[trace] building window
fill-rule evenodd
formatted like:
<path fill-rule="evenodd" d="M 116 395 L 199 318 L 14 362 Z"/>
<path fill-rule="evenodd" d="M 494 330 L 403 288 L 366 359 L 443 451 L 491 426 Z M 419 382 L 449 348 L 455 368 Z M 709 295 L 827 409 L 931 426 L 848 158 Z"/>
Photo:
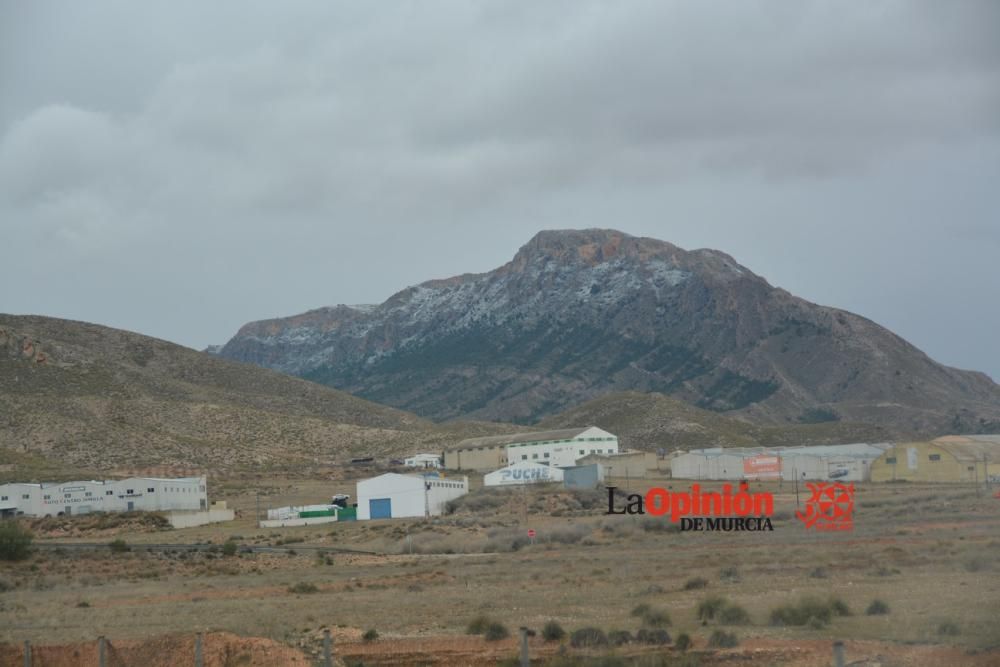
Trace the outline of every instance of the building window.
<path fill-rule="evenodd" d="M 127 489 L 126 491 L 126 495 L 132 495 L 134 494 L 134 490 L 132 489 Z"/>
<path fill-rule="evenodd" d="M 70 493 L 65 493 L 64 496 L 66 498 L 72 498 L 72 494 Z"/>
<path fill-rule="evenodd" d="M 533 453 L 535 454 L 532 454 L 532 459 L 536 459 L 538 458 L 538 454 L 537 453 Z"/>
<path fill-rule="evenodd" d="M 930 454 L 929 456 L 929 460 L 932 461 L 939 461 L 942 459 L 941 458 L 940 454 Z"/>
<path fill-rule="evenodd" d="M 31 499 L 30 498 L 30 494 L 22 494 L 22 499 L 27 500 Z"/>
<path fill-rule="evenodd" d="M 522 460 L 527 460 L 527 456 L 526 454 L 522 454 Z"/>
<path fill-rule="evenodd" d="M 92 492 L 88 492 L 90 491 L 86 492 L 85 493 L 85 497 L 92 497 Z"/>
<path fill-rule="evenodd" d="M 896 457 L 887 457 L 886 459 L 886 463 L 889 464 L 896 464 L 897 460 Z"/>
<path fill-rule="evenodd" d="M 8 496 L 0 496 L 0 501 L 6 501 L 8 500 Z M 46 497 L 47 499 L 47 496 Z"/>
<path fill-rule="evenodd" d="M 42 499 L 49 500 L 51 499 L 51 495 L 44 495 Z M 2 499 L 6 500 L 6 496 Z"/>
<path fill-rule="evenodd" d="M 147 487 L 147 492 L 150 493 L 154 493 L 155 491 L 155 489 L 151 487 L 149 487 L 148 489 Z"/>
<path fill-rule="evenodd" d="M 550 453 L 546 452 L 543 457 L 547 459 L 550 458 Z"/>
<path fill-rule="evenodd" d="M 579 453 L 581 456 L 585 454 L 585 451 L 583 450 L 579 450 Z"/>
<path fill-rule="evenodd" d="M 106 493 L 106 495 L 110 496 L 114 495 L 114 491 L 112 490 L 107 490 Z"/>

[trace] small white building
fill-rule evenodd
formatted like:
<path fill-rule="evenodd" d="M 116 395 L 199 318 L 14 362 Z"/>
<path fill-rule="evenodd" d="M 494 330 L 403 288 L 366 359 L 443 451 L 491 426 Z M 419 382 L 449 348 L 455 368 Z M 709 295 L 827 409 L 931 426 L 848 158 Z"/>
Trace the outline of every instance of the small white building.
<path fill-rule="evenodd" d="M 94 512 L 209 510 L 206 477 L 184 478 L 130 478 L 122 480 L 90 481 L 77 481 L 61 483 L 13 483 L 0 485 L 0 513 L 4 516 L 25 516 L 38 517 L 86 514 Z"/>
<path fill-rule="evenodd" d="M 357 485 L 357 520 L 433 516 L 442 514 L 446 503 L 469 492 L 468 477 L 444 477 L 433 473 L 421 475 L 407 475 L 392 473 L 387 473 L 376 477 L 360 481 Z"/>
<path fill-rule="evenodd" d="M 519 461 L 497 470 L 484 475 L 484 486 L 500 486 L 529 484 L 553 482 L 562 482 L 564 475 L 564 470 L 541 463 L 525 461 Z"/>
<path fill-rule="evenodd" d="M 404 459 L 404 465 L 409 467 L 426 468 L 431 468 L 436 469 L 442 467 L 442 463 L 441 456 L 437 454 L 421 453 Z"/>

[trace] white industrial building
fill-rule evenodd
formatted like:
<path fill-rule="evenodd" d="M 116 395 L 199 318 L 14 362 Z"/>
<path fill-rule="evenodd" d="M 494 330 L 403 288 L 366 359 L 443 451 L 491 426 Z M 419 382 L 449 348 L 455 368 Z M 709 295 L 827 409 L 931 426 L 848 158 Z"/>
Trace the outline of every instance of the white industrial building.
<path fill-rule="evenodd" d="M 13 483 L 0 485 L 0 516 L 22 516 L 38 517 L 86 514 L 94 512 L 151 511 L 209 511 L 206 477 L 181 478 L 133 478 L 105 481 L 77 481 L 61 483 Z"/>
<path fill-rule="evenodd" d="M 505 467 L 484 475 L 484 486 L 501 486 L 559 482 L 563 480 L 564 474 L 562 469 L 541 463 L 526 461 L 518 461 Z"/>
<path fill-rule="evenodd" d="M 442 468 L 442 457 L 438 454 L 420 453 L 404 459 L 404 465 L 409 467 L 426 468 Z"/>
<path fill-rule="evenodd" d="M 855 444 L 762 448 L 708 448 L 679 453 L 671 459 L 671 473 L 674 478 L 705 480 L 728 480 L 753 479 L 760 480 L 799 479 L 816 480 L 835 479 L 843 481 L 866 481 L 870 479 L 871 464 L 889 447 L 889 443 L 853 443 Z"/>
<path fill-rule="evenodd" d="M 556 467 L 574 466 L 579 458 L 591 454 L 613 454 L 619 451 L 618 437 L 595 426 L 583 427 L 539 432 L 480 437 L 466 440 L 445 451 L 444 456 L 445 467 L 452 470 L 465 469 L 481 471 L 491 471 L 510 464 L 522 461 L 544 463 Z"/>
<path fill-rule="evenodd" d="M 409 475 L 387 473 L 376 477 L 360 481 L 357 485 L 357 520 L 392 518 L 433 516 L 442 514 L 446 503 L 467 493 L 469 488 L 467 477 L 446 477 L 435 474 Z"/>

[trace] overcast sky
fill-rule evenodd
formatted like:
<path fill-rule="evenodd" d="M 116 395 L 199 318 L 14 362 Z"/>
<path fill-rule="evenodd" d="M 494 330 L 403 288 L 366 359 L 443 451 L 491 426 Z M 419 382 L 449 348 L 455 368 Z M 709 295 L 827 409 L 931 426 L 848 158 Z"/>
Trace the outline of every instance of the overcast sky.
<path fill-rule="evenodd" d="M 693 248 L 718 247 L 777 285 L 810 300 L 858 312 L 894 330 L 944 363 L 1000 375 L 1000 37 L 1000 2 L 600 2 L 162 2 L 52 2 L 0 0 L 0 312 L 37 313 L 122 327 L 198 348 L 225 341 L 245 322 L 327 305 L 380 302 L 408 284 L 500 266 L 541 228 L 611 227 Z"/>

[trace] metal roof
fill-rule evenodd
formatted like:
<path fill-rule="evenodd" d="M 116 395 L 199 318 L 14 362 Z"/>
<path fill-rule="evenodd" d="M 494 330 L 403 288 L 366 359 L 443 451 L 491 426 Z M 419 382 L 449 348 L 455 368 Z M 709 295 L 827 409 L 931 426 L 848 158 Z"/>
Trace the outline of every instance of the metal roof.
<path fill-rule="evenodd" d="M 930 442 L 951 454 L 958 460 L 971 462 L 994 461 L 1000 461 L 1000 436 L 994 435 L 974 435 L 972 436 L 943 436 Z"/>
<path fill-rule="evenodd" d="M 546 431 L 480 437 L 464 440 L 451 447 L 447 451 L 464 450 L 474 448 L 546 441 L 573 439 L 594 426 L 585 426 L 576 428 Z"/>

